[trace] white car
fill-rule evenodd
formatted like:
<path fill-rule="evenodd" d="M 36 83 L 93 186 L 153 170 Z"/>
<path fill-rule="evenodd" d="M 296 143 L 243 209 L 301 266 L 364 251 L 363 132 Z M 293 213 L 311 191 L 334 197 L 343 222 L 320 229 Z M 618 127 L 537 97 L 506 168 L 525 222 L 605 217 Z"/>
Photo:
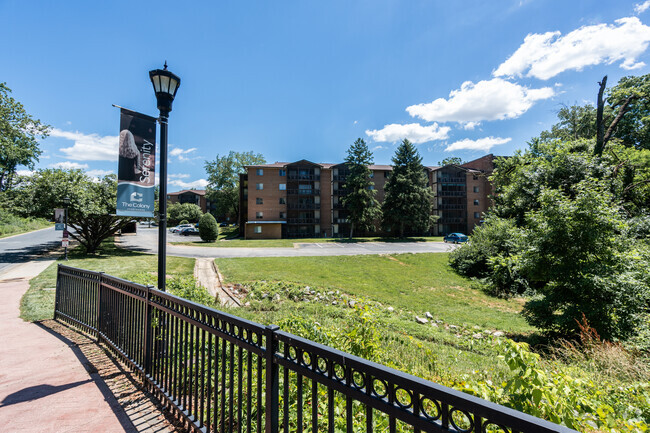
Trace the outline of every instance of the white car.
<path fill-rule="evenodd" d="M 177 233 L 184 228 L 188 227 L 192 227 L 195 225 L 191 224 L 182 224 L 175 227 L 170 228 L 169 231 L 172 233 Z"/>

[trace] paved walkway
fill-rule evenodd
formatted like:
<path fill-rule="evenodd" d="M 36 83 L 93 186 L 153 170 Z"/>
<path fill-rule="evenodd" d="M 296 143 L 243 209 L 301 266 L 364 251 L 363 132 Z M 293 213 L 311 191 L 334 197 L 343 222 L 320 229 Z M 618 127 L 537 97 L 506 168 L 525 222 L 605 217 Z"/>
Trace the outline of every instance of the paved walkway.
<path fill-rule="evenodd" d="M 0 274 L 0 376 L 0 430 L 4 432 L 45 432 L 49 433 L 78 432 L 139 432 L 170 431 L 156 419 L 157 413 L 151 410 L 134 414 L 132 409 L 128 408 L 126 413 L 105 381 L 106 376 L 97 371 L 110 363 L 106 360 L 88 359 L 89 353 L 84 346 L 96 345 L 86 337 L 84 341 L 75 338 L 82 335 L 71 331 L 67 337 L 63 335 L 64 329 L 54 329 L 58 324 L 54 322 L 33 323 L 25 322 L 18 317 L 20 299 L 29 287 L 29 279 L 37 275 L 54 261 L 43 260 L 14 266 Z M 100 348 L 97 355 L 90 358 L 97 358 L 104 353 Z M 142 422 L 134 421 L 134 415 L 139 415 Z M 121 390 L 127 389 L 122 384 Z"/>

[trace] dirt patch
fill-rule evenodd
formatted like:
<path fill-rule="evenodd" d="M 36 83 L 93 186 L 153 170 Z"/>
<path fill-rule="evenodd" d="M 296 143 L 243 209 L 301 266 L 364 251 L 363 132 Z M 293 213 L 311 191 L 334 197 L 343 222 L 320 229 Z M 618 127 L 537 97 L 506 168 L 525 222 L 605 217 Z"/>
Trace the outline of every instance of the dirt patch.
<path fill-rule="evenodd" d="M 394 261 L 403 266 L 408 266 L 407 264 L 399 260 L 392 256 L 388 255 L 380 255 L 387 258 L 392 261 Z"/>

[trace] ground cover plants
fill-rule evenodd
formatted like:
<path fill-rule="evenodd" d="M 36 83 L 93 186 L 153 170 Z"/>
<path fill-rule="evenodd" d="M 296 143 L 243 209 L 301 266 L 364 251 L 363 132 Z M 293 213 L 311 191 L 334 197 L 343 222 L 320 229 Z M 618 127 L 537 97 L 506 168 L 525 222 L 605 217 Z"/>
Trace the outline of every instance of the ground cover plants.
<path fill-rule="evenodd" d="M 4 237 L 28 232 L 49 227 L 53 224 L 42 218 L 26 218 L 17 216 L 4 211 L 0 211 L 0 238 Z"/>
<path fill-rule="evenodd" d="M 502 303 L 497 298 L 493 304 L 483 304 L 485 293 L 473 287 L 470 280 L 455 275 L 446 265 L 447 254 L 419 254 L 384 257 L 324 258 L 268 259 L 218 259 L 217 263 L 226 280 L 243 284 L 247 306 L 236 309 L 231 313 L 265 324 L 276 324 L 285 330 L 468 393 L 583 431 L 646 431 L 650 416 L 650 373 L 643 362 L 630 361 L 618 370 L 602 360 L 626 352 L 597 338 L 584 342 L 558 344 L 554 350 L 534 350 L 521 340 L 532 340 L 536 332 L 518 314 L 523 303 L 515 298 Z M 368 270 L 359 274 L 354 262 L 365 260 L 358 265 Z M 416 317 L 425 318 L 428 311 L 430 315 L 426 323 L 416 323 Z M 389 262 L 397 264 L 399 268 L 391 268 Z M 392 282 L 386 274 L 394 275 Z"/>

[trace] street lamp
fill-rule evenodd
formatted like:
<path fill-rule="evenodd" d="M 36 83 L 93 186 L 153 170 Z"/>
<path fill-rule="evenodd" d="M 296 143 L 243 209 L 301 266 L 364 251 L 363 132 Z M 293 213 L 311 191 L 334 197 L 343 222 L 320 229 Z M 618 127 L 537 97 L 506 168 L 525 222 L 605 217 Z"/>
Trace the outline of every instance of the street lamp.
<path fill-rule="evenodd" d="M 70 197 L 67 196 L 63 198 L 63 202 L 65 206 L 64 215 L 64 221 L 65 225 L 64 228 L 63 237 L 67 242 L 68 238 L 68 226 L 67 222 L 68 218 L 68 207 L 70 203 Z M 68 247 L 66 242 L 64 249 L 65 258 L 66 262 L 68 259 L 67 255 L 67 251 Z"/>
<path fill-rule="evenodd" d="M 149 75 L 154 88 L 157 101 L 157 106 L 160 112 L 160 116 L 158 120 L 160 125 L 160 153 L 159 224 L 158 263 L 158 289 L 165 292 L 166 278 L 166 228 L 167 206 L 166 202 L 167 178 L 167 123 L 169 114 L 172 110 L 172 104 L 179 86 L 180 86 L 180 78 L 168 70 L 166 61 L 163 69 L 158 69 L 149 71 Z"/>

